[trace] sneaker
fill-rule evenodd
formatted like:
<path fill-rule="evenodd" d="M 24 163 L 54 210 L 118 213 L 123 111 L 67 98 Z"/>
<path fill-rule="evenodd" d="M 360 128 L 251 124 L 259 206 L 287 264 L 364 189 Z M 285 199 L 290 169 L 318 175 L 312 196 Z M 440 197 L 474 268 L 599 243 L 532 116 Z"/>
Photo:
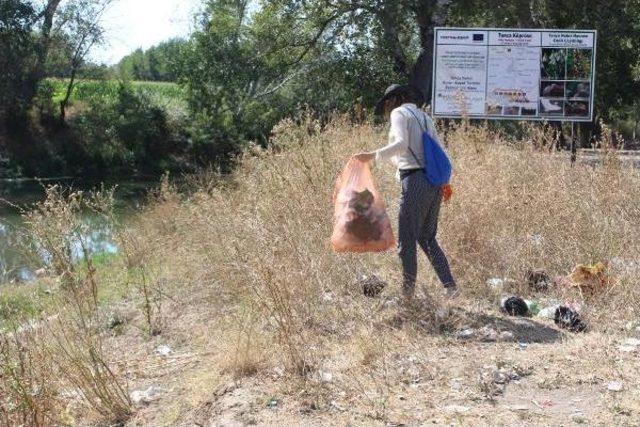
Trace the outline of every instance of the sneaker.
<path fill-rule="evenodd" d="M 445 297 L 448 299 L 456 299 L 460 294 L 460 292 L 457 286 L 448 286 L 450 287 L 445 287 Z"/>

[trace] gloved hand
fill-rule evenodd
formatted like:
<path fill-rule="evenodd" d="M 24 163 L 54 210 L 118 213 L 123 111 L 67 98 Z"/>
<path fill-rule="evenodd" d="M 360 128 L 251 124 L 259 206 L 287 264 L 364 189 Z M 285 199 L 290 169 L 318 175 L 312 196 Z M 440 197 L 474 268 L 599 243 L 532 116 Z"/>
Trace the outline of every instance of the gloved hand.
<path fill-rule="evenodd" d="M 444 202 L 449 202 L 453 194 L 453 189 L 451 185 L 449 184 L 443 184 L 441 188 L 441 192 L 442 198 Z"/>

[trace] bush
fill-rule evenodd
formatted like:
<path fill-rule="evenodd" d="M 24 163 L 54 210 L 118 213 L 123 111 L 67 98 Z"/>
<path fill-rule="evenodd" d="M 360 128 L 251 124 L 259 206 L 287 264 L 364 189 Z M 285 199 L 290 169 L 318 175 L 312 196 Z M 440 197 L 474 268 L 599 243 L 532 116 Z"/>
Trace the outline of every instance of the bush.
<path fill-rule="evenodd" d="M 90 100 L 88 109 L 71 123 L 78 131 L 93 168 L 98 170 L 113 169 L 155 174 L 162 171 L 162 162 L 176 152 L 174 133 L 169 126 L 165 111 L 154 103 L 146 93 L 141 90 L 134 90 L 130 84 L 122 82 L 117 89 L 114 99 L 109 102 L 108 97 L 102 96 Z"/>

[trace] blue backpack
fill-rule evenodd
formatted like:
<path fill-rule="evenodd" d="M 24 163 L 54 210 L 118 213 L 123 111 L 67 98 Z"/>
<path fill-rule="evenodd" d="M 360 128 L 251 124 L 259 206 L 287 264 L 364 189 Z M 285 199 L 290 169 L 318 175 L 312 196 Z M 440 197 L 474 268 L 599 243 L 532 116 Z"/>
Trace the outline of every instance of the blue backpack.
<path fill-rule="evenodd" d="M 440 145 L 428 132 L 428 126 L 423 127 L 421 122 L 412 110 L 407 109 L 416 119 L 422 131 L 422 135 L 424 155 L 424 167 L 425 175 L 429 183 L 434 186 L 440 186 L 449 183 L 452 172 L 452 165 L 450 160 L 446 153 Z M 413 150 L 409 147 L 411 153 L 418 163 L 420 163 Z"/>

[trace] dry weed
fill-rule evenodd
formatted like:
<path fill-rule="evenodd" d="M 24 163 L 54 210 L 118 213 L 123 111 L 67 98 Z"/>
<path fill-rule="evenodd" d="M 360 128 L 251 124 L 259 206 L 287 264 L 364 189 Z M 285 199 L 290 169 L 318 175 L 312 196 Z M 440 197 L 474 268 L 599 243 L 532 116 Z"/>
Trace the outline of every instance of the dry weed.
<path fill-rule="evenodd" d="M 281 346 L 286 363 L 293 371 L 303 373 L 320 365 L 325 349 L 325 336 L 348 336 L 359 322 L 368 323 L 371 316 L 369 305 L 358 303 L 361 294 L 352 281 L 358 274 L 376 273 L 391 283 L 389 295 L 396 295 L 399 269 L 395 254 L 337 255 L 330 251 L 327 239 L 332 229 L 332 189 L 335 178 L 351 154 L 383 145 L 385 141 L 383 129 L 369 125 L 353 126 L 339 116 L 322 127 L 308 119 L 300 124 L 285 120 L 275 129 L 272 147 L 245 156 L 236 172 L 226 179 L 211 173 L 196 180 L 201 187 L 182 202 L 171 199 L 154 207 L 146 218 L 147 242 L 159 242 L 154 252 L 173 265 L 170 281 L 216 288 L 217 300 L 210 303 L 229 312 L 251 307 L 262 314 L 251 327 L 260 332 L 266 341 L 273 339 Z M 524 274 L 531 268 L 542 268 L 553 276 L 567 274 L 575 264 L 620 259 L 620 263 L 640 259 L 640 246 L 636 237 L 640 231 L 640 172 L 613 161 L 594 166 L 570 163 L 569 157 L 551 152 L 556 140 L 553 130 L 547 127 L 523 127 L 524 139 L 518 142 L 486 126 L 463 122 L 442 132 L 455 162 L 453 201 L 442 209 L 440 238 L 465 295 L 492 299 L 497 296 L 484 284 L 491 277 L 512 277 L 515 292 L 529 294 Z M 636 276 L 624 276 L 606 296 L 607 303 L 630 317 L 637 308 L 638 296 L 633 285 Z M 391 167 L 376 164 L 374 172 L 393 218 L 396 214 L 398 187 Z M 445 316 L 427 315 L 408 323 L 429 325 L 431 331 L 450 330 L 458 320 L 454 312 Z M 428 265 L 421 261 L 420 279 L 430 294 L 439 286 Z M 558 297 L 579 298 L 568 291 L 557 290 Z M 437 312 L 441 304 L 436 302 L 432 311 Z M 601 307 L 596 300 L 589 303 Z"/>

